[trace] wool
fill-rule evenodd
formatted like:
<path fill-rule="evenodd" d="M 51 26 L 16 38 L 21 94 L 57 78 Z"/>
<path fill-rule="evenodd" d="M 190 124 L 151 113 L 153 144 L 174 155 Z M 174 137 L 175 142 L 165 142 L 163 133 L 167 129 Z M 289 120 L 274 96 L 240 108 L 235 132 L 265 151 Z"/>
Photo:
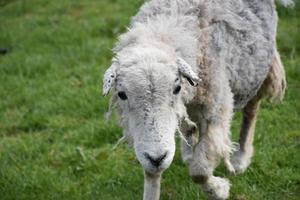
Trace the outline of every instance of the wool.
<path fill-rule="evenodd" d="M 158 199 L 161 173 L 171 165 L 175 152 L 175 133 L 178 132 L 183 141 L 181 145 L 184 160 L 189 166 L 190 174 L 213 199 L 228 199 L 230 185 L 227 179 L 212 176 L 213 172 L 220 161 L 224 159 L 226 167 L 233 173 L 237 170 L 243 171 L 250 163 L 253 151 L 246 152 L 239 152 L 230 139 L 230 124 L 234 111 L 245 108 L 249 109 L 249 102 L 264 96 L 277 99 L 282 99 L 285 87 L 284 70 L 276 49 L 276 42 L 277 16 L 274 0 L 151 0 L 146 2 L 132 19 L 127 32 L 121 35 L 114 49 L 114 56 L 111 67 L 104 73 L 103 94 L 107 95 L 111 90 L 112 95 L 111 108 L 113 103 L 118 107 L 124 137 L 134 149 L 137 157 L 145 171 L 144 199 Z M 288 0 L 279 1 L 286 6 L 292 6 L 293 1 Z M 249 131 L 254 135 L 254 128 L 242 132 L 247 136 Z M 255 121 L 247 121 L 251 126 L 255 128 Z M 251 149 L 252 143 L 244 147 L 246 150 Z M 229 159 L 233 152 L 236 152 L 233 160 Z M 187 128 L 183 128 L 182 124 L 187 124 Z M 189 134 L 190 129 L 194 132 Z"/>

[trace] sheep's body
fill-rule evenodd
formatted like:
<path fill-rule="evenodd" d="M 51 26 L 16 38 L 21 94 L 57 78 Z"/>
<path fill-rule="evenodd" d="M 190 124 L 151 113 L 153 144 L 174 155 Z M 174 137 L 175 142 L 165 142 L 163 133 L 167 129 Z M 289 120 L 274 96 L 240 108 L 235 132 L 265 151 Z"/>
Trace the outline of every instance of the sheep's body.
<path fill-rule="evenodd" d="M 213 86 L 220 88 L 211 88 L 221 95 L 214 95 L 216 102 L 222 101 L 222 96 L 219 91 L 224 89 L 221 88 L 226 82 L 229 82 L 231 90 L 234 95 L 235 108 L 243 108 L 250 99 L 254 97 L 267 75 L 274 55 L 277 18 L 273 0 L 267 0 L 263 1 L 259 0 L 227 0 L 229 1 L 217 0 L 213 1 L 207 0 L 184 0 L 180 1 L 168 0 L 155 0 L 147 3 L 141 8 L 139 12 L 133 19 L 131 26 L 133 30 L 137 24 L 145 26 L 145 32 L 152 28 L 151 34 L 164 34 L 173 40 L 171 44 L 180 52 L 185 60 L 200 72 L 205 75 L 209 74 L 211 76 L 202 78 L 210 83 L 214 82 L 222 84 Z M 211 66 L 203 68 L 195 62 L 199 56 L 204 54 L 208 60 L 216 60 L 218 66 Z M 198 39 L 193 42 L 187 36 L 193 36 Z M 221 77 L 227 80 L 213 80 Z M 216 72 L 214 73 L 205 72 L 209 70 Z M 157 22 L 162 27 L 157 28 Z M 144 35 L 139 35 L 136 37 L 144 37 Z M 224 75 L 217 75 L 224 72 Z M 202 40 L 206 37 L 205 41 Z"/>
<path fill-rule="evenodd" d="M 125 136 L 134 146 L 138 159 L 145 169 L 144 199 L 158 199 L 160 174 L 171 163 L 175 150 L 174 132 L 178 129 L 178 122 L 183 121 L 186 125 L 181 127 L 187 140 L 193 147 L 183 142 L 182 147 L 183 159 L 189 164 L 190 174 L 195 182 L 200 184 L 203 190 L 207 192 L 209 196 L 215 199 L 226 199 L 229 194 L 229 182 L 225 179 L 213 176 L 213 171 L 221 159 L 225 160 L 225 164 L 230 171 L 240 172 L 245 170 L 250 163 L 253 151 L 252 145 L 256 116 L 260 99 L 266 95 L 282 98 L 285 80 L 283 67 L 276 49 L 275 39 L 276 35 L 277 17 L 274 0 L 152 0 L 146 2 L 141 8 L 137 15 L 133 17 L 128 33 L 123 34 L 114 50 L 116 55 L 113 64 L 105 73 L 104 88 L 104 95 L 113 87 L 114 96 L 120 96 L 117 104 L 121 111 L 122 124 Z M 230 160 L 230 155 L 234 149 L 230 139 L 230 124 L 234 109 L 244 109 L 244 119 L 241 131 L 240 148 Z M 197 75 L 202 79 L 198 87 L 191 87 L 188 83 L 192 85 L 198 81 Z M 183 87 L 180 96 L 173 88 Z M 199 141 L 194 139 L 197 132 L 201 133 Z"/>

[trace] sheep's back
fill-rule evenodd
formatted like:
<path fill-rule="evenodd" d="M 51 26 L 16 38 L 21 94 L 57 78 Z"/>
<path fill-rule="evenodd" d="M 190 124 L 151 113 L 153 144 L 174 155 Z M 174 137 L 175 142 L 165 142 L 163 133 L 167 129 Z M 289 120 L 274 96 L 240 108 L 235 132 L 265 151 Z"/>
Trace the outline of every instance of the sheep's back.
<path fill-rule="evenodd" d="M 273 0 L 253 0 L 249 1 L 244 0 L 240 5 L 236 5 L 223 10 L 218 13 L 217 11 L 212 21 L 212 29 L 210 35 L 210 46 L 213 50 L 209 51 L 215 55 L 208 55 L 212 59 L 221 59 L 221 68 L 225 67 L 226 74 L 232 91 L 234 95 L 235 108 L 243 108 L 249 100 L 255 96 L 262 84 L 268 74 L 271 62 L 274 55 L 276 30 L 277 16 Z M 228 1 L 229 5 L 232 1 Z"/>

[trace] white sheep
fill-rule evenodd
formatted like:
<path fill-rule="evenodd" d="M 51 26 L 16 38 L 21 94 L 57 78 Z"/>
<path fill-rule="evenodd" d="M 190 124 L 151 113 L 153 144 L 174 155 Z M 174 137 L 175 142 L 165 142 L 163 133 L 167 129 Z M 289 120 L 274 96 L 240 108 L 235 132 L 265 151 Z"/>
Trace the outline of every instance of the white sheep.
<path fill-rule="evenodd" d="M 285 89 L 285 73 L 276 49 L 275 39 L 276 35 L 277 17 L 274 0 L 152 0 L 146 2 L 141 8 L 137 15 L 133 17 L 129 30 L 121 36 L 114 50 L 115 54 L 111 67 L 104 74 L 103 94 L 107 95 L 112 89 L 112 102 L 116 104 L 119 109 L 125 138 L 134 148 L 137 158 L 143 167 L 145 179 L 144 186 L 144 200 L 158 200 L 160 193 L 160 181 L 162 172 L 169 167 L 173 159 L 175 151 L 175 133 L 182 135 L 182 158 L 188 164 L 191 177 L 207 194 L 211 199 L 228 199 L 230 185 L 227 179 L 214 176 L 213 171 L 223 158 L 227 167 L 232 173 L 243 172 L 250 163 L 253 152 L 253 140 L 256 118 L 260 100 L 264 97 L 281 100 Z M 239 148 L 235 148 L 230 139 L 230 125 L 234 111 L 242 108 L 244 116 L 240 133 Z M 287 5 L 291 5 L 293 1 L 283 1 Z"/>

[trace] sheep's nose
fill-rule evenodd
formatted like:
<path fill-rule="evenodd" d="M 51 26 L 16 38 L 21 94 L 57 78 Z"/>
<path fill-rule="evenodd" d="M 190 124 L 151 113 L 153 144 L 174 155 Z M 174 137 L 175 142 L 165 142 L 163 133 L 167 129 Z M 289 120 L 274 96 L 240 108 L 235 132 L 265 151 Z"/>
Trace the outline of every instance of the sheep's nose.
<path fill-rule="evenodd" d="M 158 168 L 166 157 L 167 156 L 167 152 L 164 152 L 166 153 L 159 155 L 161 156 L 157 156 L 153 157 L 155 156 L 151 156 L 147 153 L 144 153 L 145 157 L 149 160 L 152 165 Z"/>

